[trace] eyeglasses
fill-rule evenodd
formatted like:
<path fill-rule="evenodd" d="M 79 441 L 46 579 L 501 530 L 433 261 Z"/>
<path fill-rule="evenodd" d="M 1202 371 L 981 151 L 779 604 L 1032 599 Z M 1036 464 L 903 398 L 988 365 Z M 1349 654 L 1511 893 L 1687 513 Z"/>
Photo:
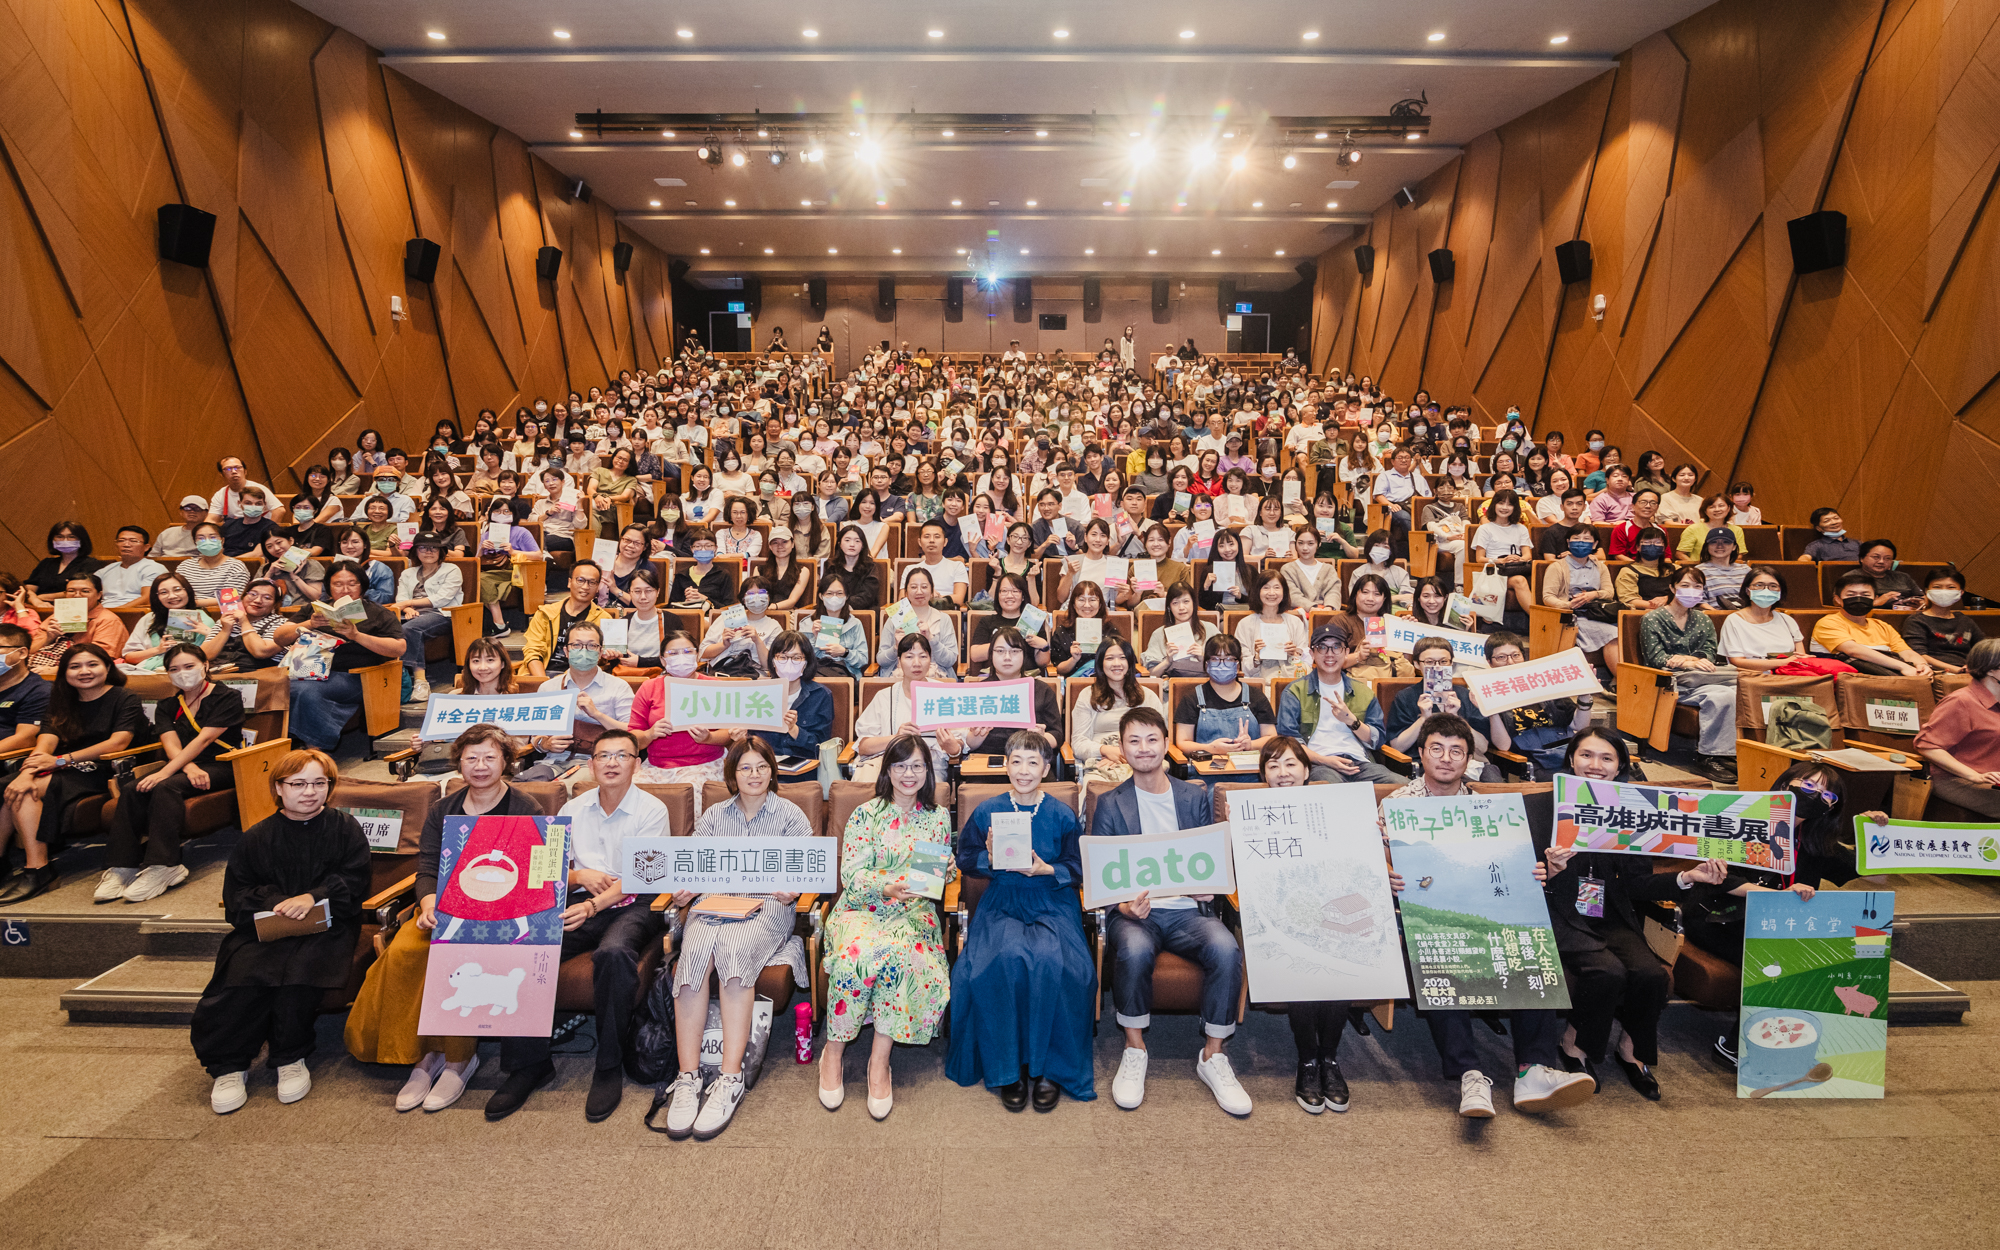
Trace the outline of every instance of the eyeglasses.
<path fill-rule="evenodd" d="M 928 770 L 928 763 L 920 758 L 898 762 L 890 766 L 890 771 L 894 773 L 911 774 L 919 774 Z"/>
<path fill-rule="evenodd" d="M 771 767 L 763 762 L 747 762 L 739 763 L 737 771 L 739 777 L 746 775 L 753 776 L 768 776 L 772 771 Z"/>
<path fill-rule="evenodd" d="M 280 785 L 295 792 L 309 792 L 328 788 L 331 783 L 326 779 L 301 779 L 281 781 Z"/>
<path fill-rule="evenodd" d="M 593 754 L 592 759 L 598 762 L 621 762 L 637 760 L 639 756 L 633 752 L 619 750 L 615 751 L 601 752 Z"/>
<path fill-rule="evenodd" d="M 1336 656 L 1343 654 L 1346 649 L 1344 645 L 1329 643 L 1314 646 L 1312 650 L 1315 655 Z"/>

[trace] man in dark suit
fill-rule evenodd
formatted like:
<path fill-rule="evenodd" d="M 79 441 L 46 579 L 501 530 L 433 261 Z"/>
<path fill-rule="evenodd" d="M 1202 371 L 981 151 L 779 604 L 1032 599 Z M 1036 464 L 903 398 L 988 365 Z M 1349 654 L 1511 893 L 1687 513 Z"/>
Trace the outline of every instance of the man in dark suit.
<path fill-rule="evenodd" d="M 1113 1084 L 1113 1099 L 1122 1109 L 1134 1109 L 1142 1103 L 1148 1058 L 1143 1032 L 1150 1024 L 1154 963 L 1164 948 L 1200 966 L 1203 980 L 1201 1014 L 1206 1041 L 1195 1072 L 1229 1114 L 1246 1117 L 1252 1109 L 1251 1100 L 1236 1080 L 1222 1045 L 1235 1030 L 1243 979 L 1241 956 L 1235 938 L 1213 911 L 1213 894 L 1155 899 L 1143 891 L 1138 898 L 1119 904 L 1110 914 L 1108 936 L 1113 951 L 1112 990 L 1117 1021 L 1125 1032 L 1126 1048 Z M 1139 707 L 1125 713 L 1120 722 L 1120 745 L 1133 776 L 1103 796 L 1096 806 L 1091 831 L 1096 837 L 1167 833 L 1212 824 L 1211 796 L 1203 785 L 1172 780 L 1165 771 L 1168 731 L 1165 718 L 1151 708 Z"/>

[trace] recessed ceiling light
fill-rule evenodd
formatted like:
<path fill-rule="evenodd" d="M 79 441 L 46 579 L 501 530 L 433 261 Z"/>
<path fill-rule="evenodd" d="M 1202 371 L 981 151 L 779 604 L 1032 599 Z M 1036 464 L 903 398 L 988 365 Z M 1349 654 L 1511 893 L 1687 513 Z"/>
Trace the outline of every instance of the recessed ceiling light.
<path fill-rule="evenodd" d="M 568 39 L 572 36 L 568 30 L 560 29 L 556 29 L 552 31 L 553 36 L 558 39 Z"/>
<path fill-rule="evenodd" d="M 1414 142 L 1422 138 L 1421 132 L 1408 132 L 1406 135 L 1406 141 Z"/>
<path fill-rule="evenodd" d="M 705 255 L 710 254 L 710 248 L 704 247 L 699 249 L 700 254 Z"/>
<path fill-rule="evenodd" d="M 1325 205 L 1329 209 L 1338 209 L 1338 201 L 1330 201 Z"/>
<path fill-rule="evenodd" d="M 962 200 L 958 199 L 953 199 L 951 202 L 951 206 L 955 208 L 962 207 Z"/>
<path fill-rule="evenodd" d="M 774 248 L 767 247 L 763 249 L 764 254 L 769 255 L 774 254 Z"/>
<path fill-rule="evenodd" d="M 649 201 L 650 207 L 657 209 L 662 207 L 662 201 L 656 199 Z"/>
<path fill-rule="evenodd" d="M 1309 41 L 1318 39 L 1320 33 L 1316 30 L 1311 30 L 1303 33 L 1302 38 Z"/>
<path fill-rule="evenodd" d="M 1135 139 L 1141 137 L 1141 132 L 1134 131 L 1132 132 L 1128 132 L 1128 137 L 1135 138 Z"/>
<path fill-rule="evenodd" d="M 899 247 L 891 248 L 892 254 L 898 255 L 902 254 L 902 249 Z"/>
<path fill-rule="evenodd" d="M 834 255 L 838 253 L 838 248 L 828 248 L 827 250 L 829 255 Z"/>
<path fill-rule="evenodd" d="M 1283 257 L 1286 253 L 1283 249 L 1278 249 L 1274 254 L 1279 257 Z"/>
<path fill-rule="evenodd" d="M 1290 202 L 1289 207 L 1294 209 L 1302 207 L 1302 202 Z"/>
<path fill-rule="evenodd" d="M 756 133 L 758 138 L 768 138 L 768 129 L 760 127 Z"/>
<path fill-rule="evenodd" d="M 1102 204 L 1103 207 L 1108 208 L 1113 207 L 1113 201 L 1103 201 Z"/>
<path fill-rule="evenodd" d="M 961 255 L 966 254 L 966 249 L 961 247 L 961 248 L 956 249 L 956 254 Z"/>
<path fill-rule="evenodd" d="M 1024 256 L 1029 254 L 1029 249 L 1023 248 L 1019 250 L 1019 254 Z"/>
<path fill-rule="evenodd" d="M 1149 249 L 1147 254 L 1150 256 L 1157 256 L 1157 249 Z"/>
<path fill-rule="evenodd" d="M 1030 199 L 1024 202 L 1028 208 L 1033 208 L 1038 206 L 1038 200 Z"/>
<path fill-rule="evenodd" d="M 680 29 L 675 32 L 679 38 L 692 38 L 694 33 L 691 29 Z"/>
<path fill-rule="evenodd" d="M 809 39 L 818 37 L 819 32 L 816 29 L 808 28 L 802 31 L 802 36 Z"/>
<path fill-rule="evenodd" d="M 1050 133 L 1046 130 L 1038 130 L 1035 132 L 1037 138 L 1047 138 Z"/>
<path fill-rule="evenodd" d="M 809 199 L 801 199 L 801 207 L 810 207 L 813 202 Z"/>
<path fill-rule="evenodd" d="M 1319 132 L 1314 135 L 1316 140 L 1325 140 L 1329 137 L 1328 132 Z"/>
<path fill-rule="evenodd" d="M 726 207 L 737 207 L 737 202 L 732 199 L 728 199 L 724 201 Z"/>
<path fill-rule="evenodd" d="M 1227 139 L 1234 138 L 1236 132 L 1232 131 L 1223 132 L 1222 138 Z"/>
<path fill-rule="evenodd" d="M 944 33 L 942 30 L 933 29 L 926 32 L 929 37 L 935 39 L 943 37 Z"/>
<path fill-rule="evenodd" d="M 888 202 L 886 199 L 878 198 L 875 202 L 877 207 L 886 207 Z"/>
<path fill-rule="evenodd" d="M 986 204 L 990 207 L 999 207 L 1001 202 L 998 200 L 989 200 Z"/>
<path fill-rule="evenodd" d="M 946 129 L 941 132 L 943 137 L 950 138 L 955 136 L 955 130 L 951 129 Z"/>
<path fill-rule="evenodd" d="M 662 137 L 668 139 L 672 139 L 676 137 L 674 131 L 670 130 L 662 130 Z"/>
<path fill-rule="evenodd" d="M 1427 37 L 1429 42 L 1441 42 L 1445 37 L 1444 32 L 1431 32 Z"/>
<path fill-rule="evenodd" d="M 568 135 L 573 139 L 582 139 L 585 135 L 580 131 L 571 130 Z"/>
<path fill-rule="evenodd" d="M 1054 37 L 1060 39 L 1068 38 L 1070 33 L 1067 29 L 1058 29 L 1052 32 Z"/>
<path fill-rule="evenodd" d="M 1221 249 L 1217 248 L 1211 250 L 1211 256 L 1219 256 L 1221 253 Z"/>
<path fill-rule="evenodd" d="M 1183 39 L 1193 39 L 1196 32 L 1190 29 L 1179 32 L 1179 37 Z"/>
<path fill-rule="evenodd" d="M 445 39 L 446 35 L 440 31 L 427 31 L 427 35 L 429 39 L 441 41 Z"/>
<path fill-rule="evenodd" d="M 1565 35 L 1558 35 L 1551 38 L 1549 41 L 1552 45 L 1561 45 L 1568 42 L 1569 36 Z M 443 36 L 432 36 L 441 38 Z"/>
<path fill-rule="evenodd" d="M 1253 201 L 1251 207 L 1254 208 L 1263 208 L 1263 201 L 1259 200 L 1260 201 Z"/>
<path fill-rule="evenodd" d="M 1094 248 L 1088 248 L 1088 247 L 1084 249 L 1084 255 L 1094 255 Z"/>

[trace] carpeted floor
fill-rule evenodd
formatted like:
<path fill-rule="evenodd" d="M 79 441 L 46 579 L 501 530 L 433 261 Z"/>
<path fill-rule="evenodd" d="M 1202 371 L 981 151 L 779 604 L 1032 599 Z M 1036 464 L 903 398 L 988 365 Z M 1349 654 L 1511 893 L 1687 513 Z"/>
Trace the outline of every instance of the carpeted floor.
<path fill-rule="evenodd" d="M 1876 1237 L 1904 1248 L 1992 1246 L 2000 1105 L 1983 1058 L 2000 1038 L 2000 982 L 1974 983 L 1966 1024 L 1891 1029 L 1888 1099 L 1878 1102 L 1737 1102 L 1730 1078 L 1706 1055 L 1719 1021 L 1684 1007 L 1670 1008 L 1663 1031 L 1665 1102 L 1648 1105 L 1614 1071 L 1593 1103 L 1545 1118 L 1516 1114 L 1498 1085 L 1496 1120 L 1460 1120 L 1423 1025 L 1405 1013 L 1393 1034 L 1343 1042 L 1354 1109 L 1311 1118 L 1290 1101 L 1292 1048 L 1283 1017 L 1257 1013 L 1229 1048 L 1257 1110 L 1244 1122 L 1223 1115 L 1190 1070 L 1199 1039 L 1192 1019 L 1162 1017 L 1151 1035 L 1154 1059 L 1145 1106 L 1123 1113 L 1108 1100 L 1119 1044 L 1107 1020 L 1098 1041 L 1098 1102 L 1008 1115 L 991 1095 L 944 1081 L 944 1043 L 896 1052 L 897 1109 L 881 1124 L 864 1113 L 859 1046 L 850 1053 L 848 1106 L 828 1115 L 812 1096 L 812 1073 L 777 1045 L 732 1126 L 713 1143 L 673 1142 L 642 1127 L 651 1092 L 634 1086 L 610 1122 L 586 1123 L 587 1058 L 559 1057 L 560 1079 L 505 1123 L 487 1125 L 479 1111 L 499 1077 L 490 1052 L 468 1096 L 446 1113 L 397 1115 L 390 1105 L 404 1072 L 355 1064 L 340 1047 L 341 1017 L 323 1017 L 311 1096 L 289 1108 L 276 1103 L 271 1073 L 257 1071 L 247 1108 L 216 1118 L 183 1030 L 69 1025 L 56 1006 L 67 981 L 0 979 L 0 1062 L 6 1094 L 0 1121 L 0 1246 L 215 1250 L 285 1246 L 476 1247 L 567 1243 L 596 1247 L 1161 1245 L 1256 1246 L 1724 1246 L 1773 1237 L 1813 1244 Z M 1482 1034 L 1495 1073 L 1508 1062 L 1501 1039 Z"/>

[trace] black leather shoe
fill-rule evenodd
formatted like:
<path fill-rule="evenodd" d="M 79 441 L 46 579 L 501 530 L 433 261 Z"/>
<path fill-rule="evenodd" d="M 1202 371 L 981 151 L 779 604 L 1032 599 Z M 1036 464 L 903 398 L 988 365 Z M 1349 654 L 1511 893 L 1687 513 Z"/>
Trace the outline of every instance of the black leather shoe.
<path fill-rule="evenodd" d="M 1303 1058 L 1298 1062 L 1295 1084 L 1295 1100 L 1301 1108 L 1310 1114 L 1319 1115 L 1325 1110 L 1322 1092 L 1320 1060 L 1314 1058 Z"/>
<path fill-rule="evenodd" d="M 1571 1055 L 1566 1052 L 1560 1052 L 1560 1056 L 1564 1070 L 1570 1073 L 1582 1072 L 1584 1068 L 1584 1059 Z"/>
<path fill-rule="evenodd" d="M 613 1114 L 621 1102 L 624 1085 L 623 1068 L 615 1066 L 610 1068 L 599 1068 L 595 1070 L 586 1105 L 586 1119 L 593 1123 L 601 1122 Z"/>
<path fill-rule="evenodd" d="M 1045 1113 L 1054 1109 L 1060 1099 L 1060 1087 L 1045 1077 L 1039 1077 L 1034 1080 L 1032 1098 L 1034 1110 Z"/>
<path fill-rule="evenodd" d="M 997 1092 L 1004 1108 L 1012 1113 L 1024 1110 L 1028 1104 L 1030 1094 L 1028 1081 L 1025 1076 L 1016 1082 L 998 1088 Z"/>
<path fill-rule="evenodd" d="M 1320 1060 L 1320 1072 L 1322 1097 L 1326 1108 L 1337 1113 L 1347 1111 L 1350 1104 L 1349 1087 L 1335 1060 L 1328 1057 Z"/>
<path fill-rule="evenodd" d="M 1738 773 L 1736 762 L 1733 758 L 1717 756 L 1700 756 L 1699 769 L 1717 784 L 1733 786 L 1736 782 Z"/>
<path fill-rule="evenodd" d="M 551 1082 L 556 1075 L 553 1063 L 546 1061 L 534 1067 L 507 1074 L 501 1085 L 489 1099 L 484 1111 L 485 1117 L 489 1122 L 501 1120 L 519 1110 L 533 1092 Z"/>
<path fill-rule="evenodd" d="M 1660 1084 L 1647 1065 L 1627 1061 L 1618 1056 L 1617 1061 L 1624 1071 L 1633 1087 L 1647 1100 L 1656 1102 L 1661 1100 Z"/>
<path fill-rule="evenodd" d="M 0 905 L 10 905 L 26 902 L 54 889 L 61 881 L 61 874 L 54 864 L 39 868 L 25 869 L 14 879 L 0 898 Z"/>

